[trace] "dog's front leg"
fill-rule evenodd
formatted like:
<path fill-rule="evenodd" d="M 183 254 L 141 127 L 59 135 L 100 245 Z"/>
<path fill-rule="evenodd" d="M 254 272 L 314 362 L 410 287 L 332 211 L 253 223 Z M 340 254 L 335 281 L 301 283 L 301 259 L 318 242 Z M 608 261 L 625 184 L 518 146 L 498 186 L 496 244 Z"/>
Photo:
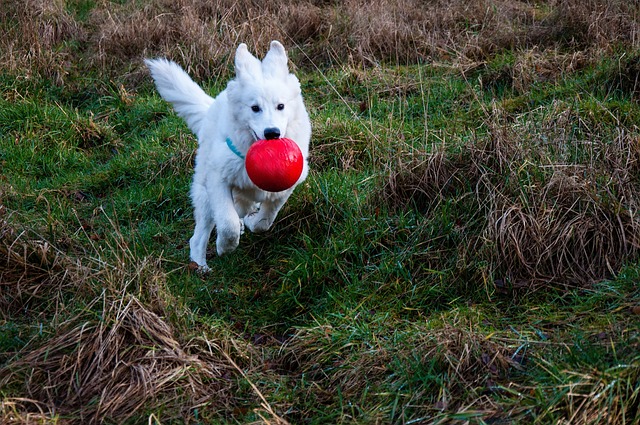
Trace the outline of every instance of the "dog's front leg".
<path fill-rule="evenodd" d="M 196 262 L 202 271 L 209 271 L 206 261 L 206 255 L 207 247 L 210 235 L 215 225 L 212 214 L 212 210 L 209 201 L 209 196 L 205 186 L 200 183 L 194 182 L 191 189 L 191 194 L 193 202 L 194 208 L 195 227 L 193 235 L 190 240 L 190 257 L 192 261 Z"/>
<path fill-rule="evenodd" d="M 222 255 L 233 251 L 238 247 L 242 228 L 242 224 L 238 214 L 234 206 L 233 198 L 231 189 L 226 185 L 210 185 L 209 196 L 213 211 L 213 216 L 217 232 L 216 247 L 218 255 Z"/>
<path fill-rule="evenodd" d="M 287 192 L 276 198 L 263 201 L 259 210 L 251 213 L 244 217 L 244 225 L 252 232 L 257 233 L 269 230 L 276 218 L 280 210 L 285 203 L 292 192 L 292 190 L 288 190 Z"/>

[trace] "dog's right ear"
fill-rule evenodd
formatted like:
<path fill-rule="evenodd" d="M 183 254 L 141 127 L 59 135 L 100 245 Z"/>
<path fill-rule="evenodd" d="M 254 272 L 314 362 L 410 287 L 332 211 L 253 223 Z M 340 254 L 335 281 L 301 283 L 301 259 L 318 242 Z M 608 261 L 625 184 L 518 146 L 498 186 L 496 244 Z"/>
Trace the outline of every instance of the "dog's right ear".
<path fill-rule="evenodd" d="M 262 62 L 262 70 L 263 74 L 284 79 L 289 74 L 288 67 L 288 60 L 286 52 L 283 45 L 275 40 L 270 43 L 270 48 Z"/>
<path fill-rule="evenodd" d="M 236 76 L 240 79 L 246 79 L 251 80 L 256 78 L 261 75 L 261 62 L 249 52 L 246 44 L 242 43 L 237 47 L 235 58 L 235 66 Z"/>

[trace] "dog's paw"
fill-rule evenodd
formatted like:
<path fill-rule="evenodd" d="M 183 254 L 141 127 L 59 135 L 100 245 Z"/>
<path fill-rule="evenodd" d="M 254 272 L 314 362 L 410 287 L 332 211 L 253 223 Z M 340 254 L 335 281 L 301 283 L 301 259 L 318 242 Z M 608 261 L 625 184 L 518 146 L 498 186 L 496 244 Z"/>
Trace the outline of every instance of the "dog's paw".
<path fill-rule="evenodd" d="M 229 230 L 220 229 L 217 235 L 216 244 L 217 254 L 220 256 L 227 254 L 233 251 L 238 247 L 240 238 L 240 234 L 239 229 Z"/>
<path fill-rule="evenodd" d="M 243 235 L 245 232 L 245 226 L 244 219 L 242 218 L 240 218 L 240 235 Z"/>
<path fill-rule="evenodd" d="M 197 262 L 193 261 L 189 263 L 188 268 L 191 271 L 195 272 L 200 275 L 205 275 L 210 273 L 211 269 L 205 264 L 200 266 Z"/>
<path fill-rule="evenodd" d="M 202 276 L 210 274 L 212 271 L 212 270 L 209 266 L 205 265 L 201 265 L 203 266 L 199 266 L 197 270 L 197 273 Z"/>
<path fill-rule="evenodd" d="M 248 214 L 244 219 L 244 223 L 249 230 L 254 233 L 266 232 L 270 228 L 270 224 L 267 219 L 260 216 L 259 211 Z"/>

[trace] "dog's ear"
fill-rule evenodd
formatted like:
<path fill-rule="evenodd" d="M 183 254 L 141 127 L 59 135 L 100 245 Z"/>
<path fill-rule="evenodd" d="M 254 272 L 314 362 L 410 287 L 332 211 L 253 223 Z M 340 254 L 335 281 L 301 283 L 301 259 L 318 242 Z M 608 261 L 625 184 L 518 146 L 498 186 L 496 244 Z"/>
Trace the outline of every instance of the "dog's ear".
<path fill-rule="evenodd" d="M 237 47 L 235 58 L 235 66 L 236 76 L 240 79 L 254 79 L 259 77 L 261 72 L 261 62 L 249 52 L 246 44 L 242 43 Z"/>
<path fill-rule="evenodd" d="M 262 62 L 262 71 L 265 76 L 275 77 L 284 79 L 288 74 L 288 60 L 286 52 L 283 46 L 280 42 L 273 40 L 270 45 L 270 49 L 267 53 Z"/>

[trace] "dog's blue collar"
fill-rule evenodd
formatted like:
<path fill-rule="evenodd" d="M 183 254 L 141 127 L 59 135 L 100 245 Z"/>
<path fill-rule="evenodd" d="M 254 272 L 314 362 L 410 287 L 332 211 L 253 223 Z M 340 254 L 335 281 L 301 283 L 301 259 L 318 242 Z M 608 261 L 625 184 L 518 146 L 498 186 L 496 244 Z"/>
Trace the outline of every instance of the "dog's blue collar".
<path fill-rule="evenodd" d="M 240 152 L 229 137 L 226 138 L 226 143 L 230 150 L 240 158 L 243 160 L 245 159 L 244 155 Z"/>

